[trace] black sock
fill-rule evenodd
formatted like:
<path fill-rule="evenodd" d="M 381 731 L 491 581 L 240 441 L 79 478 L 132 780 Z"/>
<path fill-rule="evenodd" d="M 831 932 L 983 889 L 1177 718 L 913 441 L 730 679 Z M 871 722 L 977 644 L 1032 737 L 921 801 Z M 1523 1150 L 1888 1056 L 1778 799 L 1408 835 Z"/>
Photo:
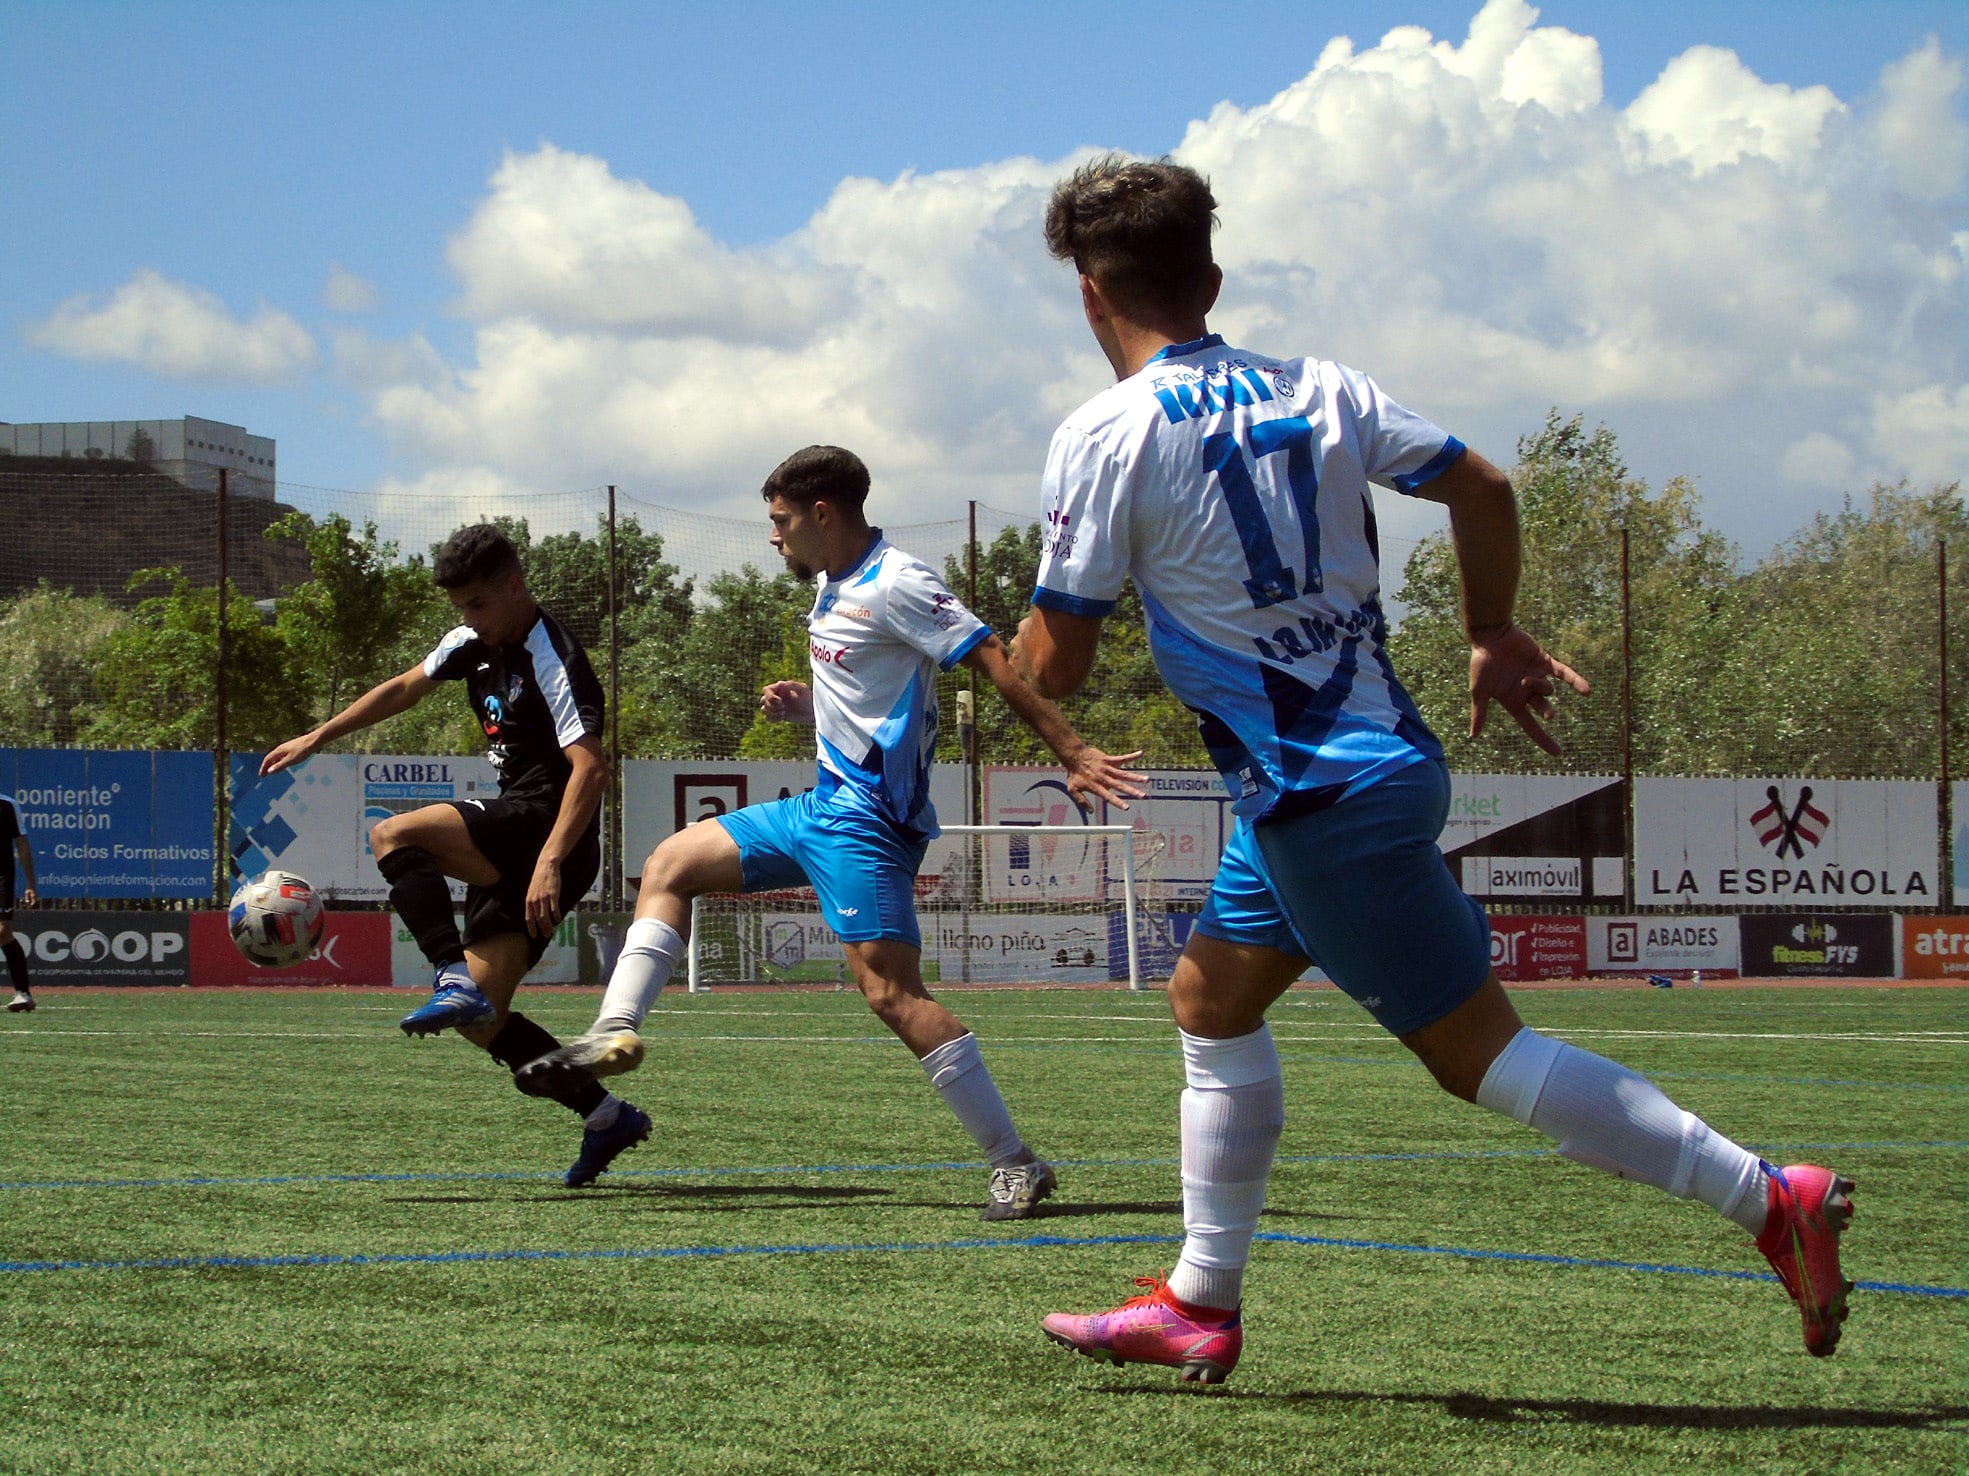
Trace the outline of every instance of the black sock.
<path fill-rule="evenodd" d="M 0 945 L 0 952 L 4 952 L 15 989 L 23 993 L 31 992 L 28 973 L 26 952 L 18 938 L 10 938 L 4 945 Z"/>
<path fill-rule="evenodd" d="M 448 884 L 431 855 L 421 847 L 405 846 L 390 851 L 377 861 L 378 868 L 389 883 L 392 906 L 415 938 L 427 959 L 436 967 L 464 961 L 465 949 L 454 916 Z"/>
<path fill-rule="evenodd" d="M 558 1048 L 559 1042 L 552 1034 L 519 1012 L 511 1011 L 499 1032 L 485 1048 L 493 1058 L 516 1073 L 520 1068 Z M 597 1081 L 569 1089 L 552 1098 L 584 1118 L 601 1105 L 609 1093 Z"/>

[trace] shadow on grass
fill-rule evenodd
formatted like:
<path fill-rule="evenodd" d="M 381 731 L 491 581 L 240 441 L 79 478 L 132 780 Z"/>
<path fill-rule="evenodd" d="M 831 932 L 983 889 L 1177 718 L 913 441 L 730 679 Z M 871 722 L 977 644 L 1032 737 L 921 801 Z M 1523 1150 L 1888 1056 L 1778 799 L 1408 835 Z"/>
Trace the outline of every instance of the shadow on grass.
<path fill-rule="evenodd" d="M 619 1203 L 636 1200 L 683 1201 L 696 1205 L 718 1200 L 717 1208 L 771 1210 L 823 1207 L 828 1203 L 890 1197 L 894 1191 L 878 1187 L 835 1185 L 826 1186 L 761 1184 L 721 1185 L 649 1184 L 604 1182 L 579 1189 L 519 1196 L 517 1202 L 546 1203 L 606 1199 Z M 763 1198 L 787 1201 L 771 1205 L 744 1203 Z"/>
<path fill-rule="evenodd" d="M 1809 1405 L 1672 1405 L 1579 1399 L 1559 1400 L 1500 1398 L 1469 1393 L 1443 1394 L 1333 1390 L 1273 1392 L 1178 1384 L 1171 1386 L 1106 1386 L 1090 1392 L 1247 1400 L 1278 1404 L 1387 1404 L 1436 1405 L 1453 1418 L 1490 1423 L 1565 1423 L 1612 1428 L 1649 1428 L 1682 1430 L 1835 1429 L 1941 1429 L 1969 1422 L 1969 1405 L 1948 1405 L 1917 1409 L 1879 1409 Z"/>

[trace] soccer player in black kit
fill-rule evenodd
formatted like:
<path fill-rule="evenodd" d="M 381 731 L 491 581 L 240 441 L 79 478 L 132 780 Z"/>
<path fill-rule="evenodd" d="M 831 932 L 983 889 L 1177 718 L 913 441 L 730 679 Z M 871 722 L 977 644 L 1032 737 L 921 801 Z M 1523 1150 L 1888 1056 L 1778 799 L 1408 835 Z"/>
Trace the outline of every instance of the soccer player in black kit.
<path fill-rule="evenodd" d="M 12 796 L 0 795 L 0 954 L 4 954 L 15 991 L 5 1008 L 12 1013 L 30 1012 L 36 1007 L 29 980 L 25 948 L 13 933 L 12 919 L 16 904 L 16 882 L 15 861 L 18 856 L 26 883 L 19 899 L 20 905 L 32 908 L 37 901 L 32 847 L 24 832 L 18 805 Z"/>
<path fill-rule="evenodd" d="M 543 953 L 557 924 L 593 883 L 600 870 L 599 806 L 608 778 L 602 746 L 604 695 L 581 645 L 528 592 L 516 548 L 496 527 L 482 523 L 457 532 L 435 554 L 433 575 L 463 619 L 419 665 L 378 685 L 316 729 L 268 752 L 260 771 L 268 775 L 302 761 L 333 740 L 411 708 L 447 681 L 461 680 L 489 741 L 488 755 L 501 776 L 498 798 L 435 804 L 384 819 L 370 831 L 371 851 L 390 888 L 391 903 L 436 970 L 432 997 L 400 1022 L 407 1035 L 430 1035 L 452 1027 L 513 1072 L 559 1046 L 551 1033 L 510 1007 L 517 985 Z M 565 1178 L 571 1188 L 591 1183 L 627 1148 L 649 1137 L 649 1115 L 591 1082 L 554 1095 L 585 1121 L 581 1153 Z M 447 876 L 467 883 L 465 927 L 462 936 L 454 918 Z"/>

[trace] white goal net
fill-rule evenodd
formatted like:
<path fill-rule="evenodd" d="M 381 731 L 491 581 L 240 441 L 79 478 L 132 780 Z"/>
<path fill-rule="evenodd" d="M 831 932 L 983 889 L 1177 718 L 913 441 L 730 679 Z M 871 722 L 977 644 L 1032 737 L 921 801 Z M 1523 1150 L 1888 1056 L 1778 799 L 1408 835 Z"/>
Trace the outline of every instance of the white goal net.
<path fill-rule="evenodd" d="M 1127 983 L 1130 988 L 1145 988 L 1145 969 L 1170 956 L 1169 918 L 1145 908 L 1141 899 L 1156 895 L 1155 879 L 1166 839 L 1159 833 L 1125 826 L 1124 825 L 946 826 L 926 855 L 915 891 L 925 983 Z M 839 939 L 823 919 L 811 888 L 746 894 L 713 894 L 694 903 L 688 967 L 692 993 L 723 983 L 850 981 Z"/>

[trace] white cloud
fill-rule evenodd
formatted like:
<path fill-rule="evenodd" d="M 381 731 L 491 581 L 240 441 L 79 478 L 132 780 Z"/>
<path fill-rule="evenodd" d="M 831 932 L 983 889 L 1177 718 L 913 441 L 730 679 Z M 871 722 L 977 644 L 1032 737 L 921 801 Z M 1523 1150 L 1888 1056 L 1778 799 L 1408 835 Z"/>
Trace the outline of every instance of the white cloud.
<path fill-rule="evenodd" d="M 773 343 L 796 343 L 815 327 L 829 306 L 834 283 L 793 256 L 734 252 L 719 245 L 700 227 L 685 202 L 611 175 L 604 161 L 545 145 L 530 155 L 509 154 L 493 176 L 491 192 L 450 245 L 449 260 L 465 289 L 461 310 L 472 318 L 529 317 L 559 328 L 620 330 L 674 335 L 700 334 Z"/>
<path fill-rule="evenodd" d="M 1944 58 L 1933 36 L 1924 46 L 1882 71 L 1883 103 L 1875 127 L 1881 154 L 1901 191 L 1924 201 L 1939 201 L 1961 192 L 1969 165 L 1969 126 L 1962 117 L 1959 103 L 1963 88 L 1963 67 L 1959 59 Z"/>
<path fill-rule="evenodd" d="M 1850 477 L 1959 475 L 1964 394 L 1962 168 L 1918 145 L 1961 135 L 1960 65 L 1929 46 L 1887 70 L 1879 94 L 1850 108 L 1823 88 L 1770 85 L 1714 47 L 1684 53 L 1624 112 L 1604 104 L 1598 43 L 1537 22 L 1523 0 L 1490 0 L 1458 44 L 1402 27 L 1366 49 L 1336 38 L 1300 81 L 1258 106 L 1220 105 L 1185 131 L 1174 153 L 1209 174 L 1222 205 L 1218 253 L 1230 280 L 1213 326 L 1256 349 L 1342 358 L 1501 462 L 1551 405 L 1609 423 L 1643 476 L 1694 475 L 1714 516 L 1754 547 L 1774 542 Z M 845 180 L 803 229 L 762 249 L 718 243 L 682 203 L 612 174 L 605 161 L 545 147 L 507 158 L 450 249 L 476 339 L 471 362 L 443 369 L 424 344 L 393 374 L 379 348 L 337 350 L 399 446 L 421 465 L 541 487 L 616 482 L 662 502 L 751 515 L 759 478 L 789 449 L 817 439 L 856 447 L 913 520 L 962 515 L 965 497 L 1030 509 L 1048 435 L 1060 416 L 1108 379 L 1080 317 L 1070 272 L 1047 259 L 1038 230 L 1050 184 L 1076 161 L 1005 160 L 939 174 Z M 1400 538 L 1434 516 L 1391 498 L 1383 527 Z"/>
<path fill-rule="evenodd" d="M 165 378 L 199 383 L 269 385 L 293 381 L 312 367 L 318 355 L 314 339 L 292 317 L 262 302 L 251 319 L 242 322 L 213 293 L 168 279 L 146 267 L 99 304 L 85 293 L 63 301 L 47 319 L 25 330 L 29 343 L 73 358 L 127 362 Z"/>
<path fill-rule="evenodd" d="M 1798 89 L 1762 82 L 1729 50 L 1697 45 L 1671 61 L 1660 77 L 1637 97 L 1624 116 L 1646 158 L 1652 163 L 1686 162 L 1699 176 L 1748 159 L 1764 159 L 1784 167 L 1797 166 L 1815 153 L 1826 118 L 1842 109 L 1837 97 L 1823 85 Z"/>
<path fill-rule="evenodd" d="M 331 261 L 321 295 L 322 305 L 335 313 L 364 314 L 374 312 L 380 305 L 380 293 L 372 282 L 343 268 L 340 263 Z"/>

